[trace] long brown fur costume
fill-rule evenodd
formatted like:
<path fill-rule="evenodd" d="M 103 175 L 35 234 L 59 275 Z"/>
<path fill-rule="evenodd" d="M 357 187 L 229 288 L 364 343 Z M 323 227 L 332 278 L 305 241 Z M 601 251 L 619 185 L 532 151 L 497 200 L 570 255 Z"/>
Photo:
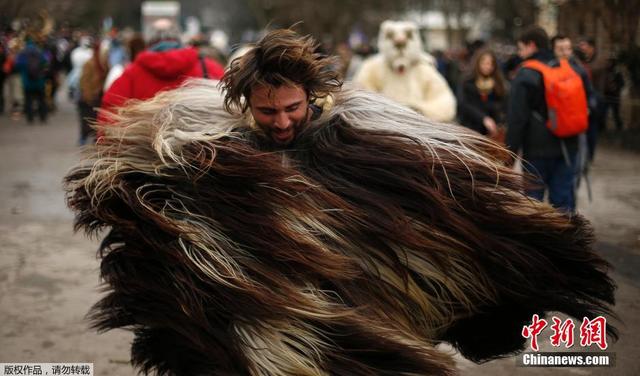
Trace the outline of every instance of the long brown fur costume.
<path fill-rule="evenodd" d="M 259 132 L 248 127 L 244 118 L 223 112 L 221 96 L 212 83 L 196 82 L 128 107 L 115 116 L 118 127 L 108 127 L 106 138 L 65 178 L 69 205 L 76 213 L 76 228 L 94 234 L 104 228 L 110 229 L 100 248 L 102 278 L 106 281 L 108 293 L 92 310 L 91 317 L 98 329 L 131 328 L 136 335 L 132 348 L 132 362 L 144 372 L 173 375 L 447 375 L 456 373 L 451 357 L 434 349 L 436 342 L 449 341 L 467 358 L 480 362 L 523 349 L 522 326 L 529 324 L 532 314 L 559 311 L 578 318 L 607 314 L 614 301 L 614 284 L 606 274 L 608 264 L 592 251 L 593 233 L 587 221 L 578 214 L 570 218 L 521 194 L 522 177 L 496 162 L 494 155 L 503 149 L 458 126 L 436 124 L 375 94 L 345 89 L 335 96 L 335 105 L 307 127 L 287 151 L 269 151 Z"/>

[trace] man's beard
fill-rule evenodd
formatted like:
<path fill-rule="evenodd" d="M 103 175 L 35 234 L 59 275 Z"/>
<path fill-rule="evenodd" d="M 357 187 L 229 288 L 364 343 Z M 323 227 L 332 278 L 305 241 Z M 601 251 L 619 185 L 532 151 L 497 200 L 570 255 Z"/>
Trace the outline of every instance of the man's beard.
<path fill-rule="evenodd" d="M 297 137 L 300 132 L 309 121 L 309 106 L 307 106 L 305 114 L 301 120 L 292 124 L 291 128 L 293 135 L 290 139 L 285 142 L 281 142 L 277 140 L 274 136 L 274 130 L 272 127 L 264 126 L 258 123 L 258 125 L 261 129 L 265 130 L 266 135 L 265 146 L 270 149 L 286 148 L 293 144 L 296 140 Z"/>

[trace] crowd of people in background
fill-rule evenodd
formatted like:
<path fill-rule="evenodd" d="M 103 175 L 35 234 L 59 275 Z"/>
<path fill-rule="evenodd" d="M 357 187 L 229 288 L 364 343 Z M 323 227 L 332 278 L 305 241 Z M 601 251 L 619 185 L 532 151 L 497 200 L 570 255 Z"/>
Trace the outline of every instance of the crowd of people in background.
<path fill-rule="evenodd" d="M 523 62 L 535 59 L 550 65 L 566 58 L 582 78 L 589 111 L 589 126 L 586 136 L 588 159 L 593 159 L 599 132 L 606 131 L 608 112 L 612 113 L 616 131 L 624 128 L 619 109 L 624 79 L 615 58 L 600 54 L 591 38 L 580 38 L 576 44 L 564 34 L 549 38 L 540 27 L 526 39 L 518 39 L 516 45 L 490 44 L 476 40 L 465 48 L 425 53 L 417 29 L 406 22 L 382 23 L 378 41 L 379 55 L 372 45 L 361 41 L 356 45 L 321 46 L 321 53 L 336 55 L 340 63 L 335 67 L 346 81 L 353 81 L 357 86 L 381 92 L 438 121 L 454 121 L 494 140 L 505 143 L 513 152 L 522 152 L 532 172 L 537 173 L 554 205 L 571 211 L 575 210 L 575 198 L 568 193 L 577 173 L 574 161 L 579 142 L 574 140 L 558 142 L 544 134 L 534 134 L 525 125 L 545 110 L 540 74 L 521 70 Z M 78 145 L 97 141 L 93 123 L 109 123 L 109 113 L 130 99 L 149 99 L 159 91 L 177 87 L 189 77 L 220 79 L 228 62 L 243 52 L 241 43 L 230 49 L 226 36 L 213 33 L 209 39 L 203 33 L 184 40 L 175 26 L 162 19 L 153 24 L 153 35 L 145 40 L 141 34 L 130 29 L 120 30 L 113 28 L 100 35 L 64 27 L 47 35 L 7 28 L 0 35 L 0 111 L 14 119 L 24 117 L 29 124 L 35 124 L 36 118 L 45 125 L 49 116 L 56 111 L 56 94 L 59 87 L 66 87 L 70 98 L 77 107 L 79 123 Z M 405 76 L 410 64 L 421 65 L 419 78 Z M 398 61 L 384 61 L 385 48 Z M 411 61 L 408 51 L 412 45 L 419 50 Z M 542 190 L 531 194 L 540 199 L 546 192 Z M 562 177 L 561 166 L 567 166 Z"/>
<path fill-rule="evenodd" d="M 176 87 L 191 76 L 221 79 L 226 56 L 214 47 L 196 39 L 183 43 L 181 36 L 159 23 L 150 39 L 145 40 L 140 33 L 130 29 L 120 30 L 113 28 L 103 35 L 65 28 L 47 35 L 25 31 L 15 31 L 7 27 L 0 35 L 0 113 L 15 120 L 25 118 L 28 124 L 35 124 L 36 116 L 41 124 L 46 124 L 48 117 L 57 110 L 56 95 L 59 87 L 66 86 L 68 98 L 77 106 L 79 125 L 78 145 L 83 145 L 95 141 L 96 134 L 94 126 L 102 109 L 112 109 L 130 99 L 148 99 L 160 90 Z"/>
<path fill-rule="evenodd" d="M 96 105 L 97 95 L 105 91 L 146 46 L 141 34 L 129 29 L 111 29 L 101 37 L 82 31 L 64 27 L 54 33 L 44 36 L 13 30 L 8 26 L 0 35 L 0 85 L 2 89 L 0 97 L 0 111 L 16 118 L 23 115 L 31 122 L 38 113 L 42 122 L 56 109 L 55 94 L 65 78 L 72 99 L 79 104 L 80 113 L 86 114 Z M 482 41 L 475 41 L 464 48 L 457 48 L 446 51 L 438 50 L 432 52 L 436 68 L 456 94 L 458 101 L 458 120 L 463 124 L 482 133 L 493 136 L 504 123 L 504 110 L 508 85 L 521 61 L 513 46 L 501 45 L 491 49 Z M 605 130 L 608 112 L 612 112 L 615 129 L 620 130 L 624 127 L 619 111 L 620 95 L 624 80 L 615 58 L 599 55 L 591 38 L 581 38 L 575 46 L 570 38 L 558 34 L 551 41 L 551 47 L 556 56 L 570 59 L 580 64 L 586 71 L 594 87 L 598 107 L 593 119 L 600 131 Z M 342 62 L 338 68 L 347 80 L 352 78 L 363 60 L 377 51 L 371 44 L 363 43 L 353 46 L 341 42 L 334 48 L 328 48 L 323 52 L 336 54 Z M 214 47 L 202 33 L 186 42 L 222 66 L 226 65 L 230 52 L 236 49 Z M 87 93 L 81 94 L 80 86 L 82 69 L 90 59 L 92 68 L 84 82 Z M 102 82 L 103 90 L 96 90 L 98 80 Z M 180 35 L 166 36 L 181 42 Z M 483 111 L 488 120 L 481 120 L 479 111 Z M 496 84 L 495 92 L 487 87 Z M 484 99 L 479 102 L 478 94 Z"/>

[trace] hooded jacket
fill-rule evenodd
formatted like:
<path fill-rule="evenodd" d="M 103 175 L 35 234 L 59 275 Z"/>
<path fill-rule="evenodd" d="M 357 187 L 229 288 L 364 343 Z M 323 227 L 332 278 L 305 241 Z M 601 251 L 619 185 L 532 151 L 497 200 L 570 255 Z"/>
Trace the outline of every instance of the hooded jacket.
<path fill-rule="evenodd" d="M 181 48 L 158 52 L 148 50 L 139 54 L 131 65 L 127 67 L 124 72 L 111 86 L 104 95 L 101 107 L 107 113 L 122 105 L 129 99 L 138 99 L 142 100 L 151 98 L 160 91 L 173 89 L 179 86 L 187 79 L 191 77 L 205 77 L 202 67 L 202 61 L 198 55 L 198 50 L 194 48 Z M 213 79 L 220 79 L 224 72 L 223 67 L 211 59 L 204 58 L 207 71 L 207 77 Z M 105 113 L 101 112 L 98 122 L 105 122 Z"/>

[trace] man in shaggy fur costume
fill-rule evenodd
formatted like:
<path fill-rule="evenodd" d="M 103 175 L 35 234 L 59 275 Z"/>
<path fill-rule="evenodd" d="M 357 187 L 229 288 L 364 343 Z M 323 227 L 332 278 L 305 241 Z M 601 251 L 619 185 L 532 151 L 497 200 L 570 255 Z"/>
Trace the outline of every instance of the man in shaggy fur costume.
<path fill-rule="evenodd" d="M 438 342 L 447 341 L 469 359 L 479 362 L 521 351 L 526 343 L 520 332 L 534 315 L 556 310 L 578 318 L 610 314 L 615 286 L 606 274 L 608 264 L 592 251 L 593 233 L 587 221 L 579 215 L 569 217 L 522 194 L 522 177 L 497 162 L 494 155 L 505 152 L 497 145 L 461 127 L 431 123 L 421 115 L 376 94 L 343 87 L 329 68 L 332 60 L 317 54 L 313 40 L 286 29 L 268 33 L 254 48 L 231 64 L 221 84 L 224 97 L 213 83 L 201 80 L 143 102 L 134 103 L 112 115 L 118 126 L 105 127 L 105 137 L 66 178 L 69 205 L 76 213 L 76 228 L 92 233 L 109 230 L 100 247 L 101 271 L 109 292 L 92 310 L 91 318 L 98 329 L 128 328 L 135 332 L 131 362 L 143 372 L 167 375 L 454 375 L 454 360 L 434 347 Z"/>
<path fill-rule="evenodd" d="M 456 99 L 446 81 L 436 69 L 434 58 L 423 51 L 422 44 L 417 26 L 414 22 L 406 21 L 389 21 L 381 23 L 378 39 L 379 53 L 365 60 L 353 79 L 356 84 L 360 87 L 380 93 L 421 113 L 431 120 L 438 121 L 452 121 L 456 114 Z"/>

